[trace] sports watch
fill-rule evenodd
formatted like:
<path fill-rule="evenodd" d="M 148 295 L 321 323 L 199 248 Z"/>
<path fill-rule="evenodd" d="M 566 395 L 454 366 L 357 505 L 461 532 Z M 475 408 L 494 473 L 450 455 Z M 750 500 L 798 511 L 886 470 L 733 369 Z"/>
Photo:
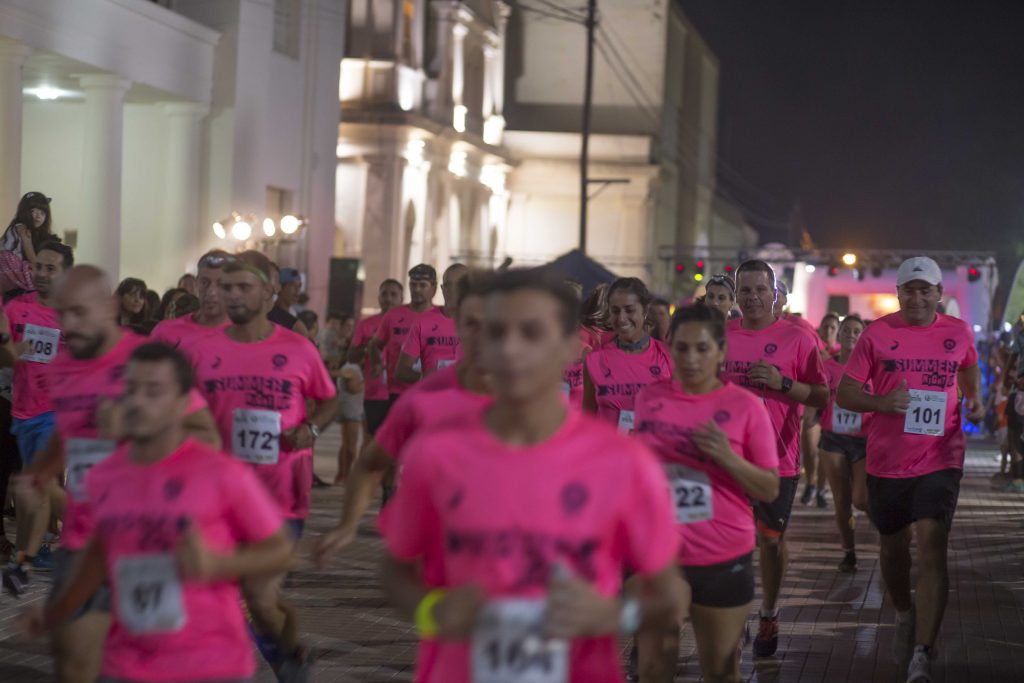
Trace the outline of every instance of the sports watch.
<path fill-rule="evenodd" d="M 781 382 L 781 386 L 780 391 L 785 394 L 788 394 L 792 389 L 794 384 L 793 380 L 787 377 L 783 376 Z"/>

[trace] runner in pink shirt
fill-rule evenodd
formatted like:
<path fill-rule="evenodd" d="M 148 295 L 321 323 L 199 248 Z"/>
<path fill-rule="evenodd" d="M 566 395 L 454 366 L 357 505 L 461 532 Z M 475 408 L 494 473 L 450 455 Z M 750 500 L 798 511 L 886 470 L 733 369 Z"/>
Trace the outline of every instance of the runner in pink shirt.
<path fill-rule="evenodd" d="M 608 287 L 609 316 L 618 336 L 611 342 L 587 355 L 585 364 L 583 409 L 616 426 L 621 433 L 630 434 L 634 432 L 634 402 L 636 394 L 646 385 L 668 378 L 672 373 L 671 361 L 665 343 L 650 338 L 645 329 L 650 304 L 653 299 L 643 282 L 636 278 L 620 278 Z"/>
<path fill-rule="evenodd" d="M 461 264 L 452 264 L 443 274 L 441 288 L 445 303 L 443 307 L 434 309 L 421 315 L 413 325 L 401 348 L 396 371 L 398 379 L 411 385 L 443 368 L 452 366 L 461 355 L 455 320 L 455 289 L 457 281 L 467 273 L 467 267 Z"/>
<path fill-rule="evenodd" d="M 57 279 L 74 264 L 71 248 L 57 242 L 49 242 L 39 247 L 34 267 L 35 300 L 25 296 L 7 303 L 0 319 L 0 366 L 13 368 L 12 432 L 17 439 L 23 464 L 30 465 L 33 457 L 46 446 L 55 428 L 52 403 L 50 398 L 48 368 L 64 345 L 54 301 Z"/>
<path fill-rule="evenodd" d="M 356 327 L 348 352 L 347 362 L 361 365 L 364 381 L 364 408 L 367 432 L 371 436 L 375 433 L 386 416 L 389 405 L 389 397 L 386 378 L 373 376 L 371 361 L 367 349 L 368 342 L 375 336 L 386 313 L 401 304 L 403 292 L 403 285 L 395 279 L 387 279 L 381 283 L 378 289 L 378 305 L 382 313 L 370 316 L 360 321 Z"/>
<path fill-rule="evenodd" d="M 284 570 L 289 565 L 291 546 L 277 508 L 249 468 L 227 456 L 187 437 L 183 419 L 189 408 L 192 371 L 188 360 L 179 352 L 163 344 L 147 344 L 135 349 L 125 371 L 123 403 L 127 442 L 92 470 L 86 483 L 96 530 L 63 593 L 45 609 L 34 608 L 19 621 L 24 633 L 37 634 L 63 622 L 106 582 L 110 584 L 114 619 L 103 650 L 102 680 L 164 683 L 205 682 L 249 679 L 256 671 L 241 605 L 238 579 Z"/>
<path fill-rule="evenodd" d="M 963 321 L 936 312 L 942 296 L 942 271 L 932 258 L 914 257 L 905 261 L 897 271 L 897 293 L 901 310 L 874 321 L 863 333 L 849 361 L 837 395 L 837 405 L 849 411 L 874 413 L 867 429 L 867 482 L 870 516 L 881 535 L 881 568 L 886 588 L 898 613 L 893 648 L 894 659 L 908 666 L 908 680 L 930 681 L 930 658 L 946 606 L 949 581 L 946 553 L 962 475 L 966 441 L 961 428 L 960 392 L 964 398 L 968 420 L 979 421 L 986 411 L 981 400 L 981 377 L 971 331 Z M 917 540 L 918 563 L 916 608 L 911 594 L 910 561 L 911 525 Z M 873 393 L 867 393 L 863 386 L 870 381 Z"/>
<path fill-rule="evenodd" d="M 587 342 L 589 335 L 585 335 L 581 330 L 579 334 L 579 351 L 576 361 L 566 368 L 563 374 L 562 388 L 564 395 L 568 398 L 570 406 L 577 410 L 581 410 L 583 406 L 584 388 L 584 377 L 586 360 L 593 349 Z"/>
<path fill-rule="evenodd" d="M 196 294 L 200 301 L 200 310 L 196 313 L 179 318 L 162 321 L 155 326 L 149 338 L 154 341 L 161 341 L 169 344 L 176 348 L 191 349 L 196 347 L 202 338 L 212 332 L 224 329 L 229 322 L 222 298 L 219 284 L 226 264 L 235 259 L 235 256 L 221 250 L 212 250 L 201 257 L 198 263 L 196 282 Z"/>
<path fill-rule="evenodd" d="M 51 508 L 64 507 L 61 546 L 54 555 L 54 571 L 49 600 L 53 601 L 63 591 L 92 531 L 84 479 L 92 466 L 111 455 L 124 420 L 117 417 L 117 410 L 104 405 L 121 397 L 124 369 L 131 353 L 146 341 L 118 326 L 116 305 L 107 276 L 93 266 L 76 266 L 61 279 L 55 291 L 55 306 L 60 316 L 59 324 L 67 341 L 67 352 L 61 352 L 49 367 L 57 430 L 47 446 L 17 480 L 17 510 L 29 528 L 27 547 L 37 547 L 51 520 Z M 59 681 L 93 680 L 99 674 L 103 640 L 109 626 L 109 599 L 105 590 L 100 590 L 64 623 L 56 624 L 52 634 Z M 212 417 L 196 393 L 184 424 L 189 433 L 219 446 L 220 441 Z M 4 584 L 15 596 L 27 590 L 29 562 L 5 570 Z M 56 483 L 67 467 L 66 492 Z"/>
<path fill-rule="evenodd" d="M 332 422 L 337 410 L 336 389 L 315 347 L 304 337 L 269 321 L 266 316 L 274 293 L 268 260 L 260 252 L 246 251 L 225 266 L 221 286 L 227 311 L 232 323 L 225 331 L 206 338 L 194 355 L 199 387 L 217 422 L 225 447 L 239 460 L 249 463 L 274 499 L 297 540 L 309 510 L 309 493 L 312 480 L 312 449 L 319 432 Z M 281 656 L 269 656 L 269 662 L 276 671 L 308 657 L 298 646 L 295 611 L 283 604 L 280 594 L 284 574 L 249 579 L 245 583 L 247 600 L 265 655 L 271 654 L 268 641 Z M 307 412 L 306 400 L 312 401 L 312 409 Z"/>
<path fill-rule="evenodd" d="M 805 488 L 800 500 L 803 505 L 809 505 L 813 502 L 821 509 L 827 508 L 826 492 L 829 473 L 826 466 L 819 464 L 818 446 L 822 432 L 821 423 L 822 409 L 804 411 L 801 432 L 801 447 Z M 820 353 L 824 364 L 838 352 L 836 345 L 837 332 L 840 320 L 837 314 L 829 312 L 823 317 L 815 333 L 819 343 Z M 804 329 L 809 329 L 811 325 L 799 317 L 791 316 L 785 319 L 801 325 Z"/>
<path fill-rule="evenodd" d="M 828 389 L 815 335 L 775 316 L 776 278 L 771 266 L 763 261 L 751 260 L 743 263 L 736 272 L 737 300 L 743 317 L 727 323 L 727 353 L 721 379 L 747 388 L 765 403 L 770 417 L 779 455 L 779 497 L 768 503 L 759 502 L 754 506 L 760 540 L 759 552 L 763 594 L 758 634 L 753 643 L 754 655 L 761 657 L 773 656 L 778 644 L 778 600 L 787 564 L 785 536 L 799 480 L 799 443 L 801 428 L 801 410 L 803 406 L 824 407 L 828 399 Z"/>
<path fill-rule="evenodd" d="M 412 328 L 421 316 L 436 309 L 432 302 L 437 289 L 437 279 L 436 270 L 431 266 L 422 263 L 409 270 L 410 304 L 396 307 L 385 314 L 375 335 L 367 344 L 367 350 L 371 360 L 371 376 L 380 378 L 385 371 L 390 405 L 394 404 L 398 397 L 409 385 L 398 378 L 397 367 L 402 347 Z"/>
<path fill-rule="evenodd" d="M 484 271 L 470 271 L 458 280 L 453 298 L 456 304 L 456 322 L 461 346 L 466 354 L 455 364 L 438 371 L 415 385 L 397 401 L 374 438 L 369 440 L 355 462 L 347 481 L 340 522 L 336 528 L 324 534 L 318 543 L 314 556 L 319 565 L 324 566 L 328 558 L 348 545 L 355 539 L 359 522 L 371 505 L 373 492 L 403 453 L 406 444 L 418 431 L 461 418 L 465 413 L 490 402 L 491 384 L 479 365 L 478 341 L 482 323 L 482 291 L 492 274 Z"/>
<path fill-rule="evenodd" d="M 737 651 L 754 595 L 753 555 L 756 533 L 748 498 L 769 502 L 778 495 L 778 455 L 768 413 L 762 402 L 745 389 L 719 381 L 718 370 L 725 359 L 725 320 L 720 311 L 700 304 L 678 310 L 671 322 L 669 343 L 675 367 L 674 378 L 645 386 L 636 399 L 637 434 L 658 455 L 665 469 L 673 492 L 680 547 L 678 561 L 692 592 L 691 616 L 701 668 L 707 680 L 740 680 Z M 642 672 L 653 680 L 672 680 L 678 655 L 678 626 L 672 625 L 667 629 L 639 633 L 637 638 Z"/>
<path fill-rule="evenodd" d="M 706 306 L 719 310 L 727 321 L 729 317 L 736 304 L 735 282 L 731 276 L 724 274 L 719 274 L 711 277 L 708 281 L 705 288 L 705 294 L 701 303 Z"/>
<path fill-rule="evenodd" d="M 858 569 L 855 548 L 855 519 L 852 514 L 852 507 L 867 511 L 867 498 L 865 466 L 866 446 L 865 428 L 870 415 L 852 412 L 835 405 L 835 397 L 849 359 L 865 327 L 863 320 L 854 313 L 844 318 L 838 329 L 838 338 L 842 347 L 839 356 L 825 361 L 824 365 L 829 384 L 830 400 L 822 414 L 820 426 L 821 434 L 818 451 L 823 459 L 822 467 L 829 473 L 834 500 L 836 521 L 844 554 L 838 570 L 843 573 L 853 573 Z"/>
<path fill-rule="evenodd" d="M 388 553 L 383 576 L 384 588 L 401 612 L 415 621 L 422 640 L 416 680 L 422 683 L 547 683 L 617 683 L 623 680 L 616 634 L 639 626 L 673 622 L 685 607 L 684 590 L 675 563 L 678 548 L 665 478 L 652 455 L 636 441 L 616 434 L 615 428 L 568 408 L 560 388 L 562 372 L 576 352 L 577 299 L 561 281 L 533 271 L 510 271 L 498 274 L 486 292 L 481 357 L 484 367 L 495 376 L 496 403 L 467 414 L 459 424 L 419 433 L 408 446 L 392 514 L 397 523 L 385 527 Z M 628 567 L 638 575 L 640 598 L 620 601 L 621 576 Z M 444 572 L 430 577 L 418 569 L 440 562 Z"/>

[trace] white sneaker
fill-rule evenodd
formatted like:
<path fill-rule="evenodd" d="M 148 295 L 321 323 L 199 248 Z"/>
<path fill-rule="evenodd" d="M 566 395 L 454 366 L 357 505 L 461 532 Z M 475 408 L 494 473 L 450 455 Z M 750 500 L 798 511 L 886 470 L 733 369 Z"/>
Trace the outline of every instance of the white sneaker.
<path fill-rule="evenodd" d="M 911 660 L 908 669 L 907 683 L 932 683 L 932 681 L 929 656 L 924 652 L 915 652 Z"/>
<path fill-rule="evenodd" d="M 913 653 L 916 633 L 916 610 L 912 607 L 907 617 L 904 621 L 896 620 L 895 631 L 892 643 L 892 654 L 894 661 L 897 665 L 904 665 L 910 660 Z"/>

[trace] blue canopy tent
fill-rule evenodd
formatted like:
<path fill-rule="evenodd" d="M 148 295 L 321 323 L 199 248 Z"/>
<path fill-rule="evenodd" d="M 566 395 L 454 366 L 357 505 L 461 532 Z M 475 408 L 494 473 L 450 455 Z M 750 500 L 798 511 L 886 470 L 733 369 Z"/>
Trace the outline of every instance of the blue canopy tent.
<path fill-rule="evenodd" d="M 581 283 L 583 287 L 583 295 L 585 299 L 599 285 L 603 283 L 610 283 L 619 277 L 596 261 L 583 254 L 580 250 L 574 249 L 552 261 L 548 266 L 561 274 L 566 278 L 573 279 Z"/>

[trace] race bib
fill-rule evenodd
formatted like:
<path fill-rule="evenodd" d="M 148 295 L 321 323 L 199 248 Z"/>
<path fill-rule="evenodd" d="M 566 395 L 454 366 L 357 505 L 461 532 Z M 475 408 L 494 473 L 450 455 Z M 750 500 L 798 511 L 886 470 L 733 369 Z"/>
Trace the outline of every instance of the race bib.
<path fill-rule="evenodd" d="M 635 423 L 635 412 L 633 411 L 620 410 L 618 422 L 618 432 L 625 434 L 633 434 Z"/>
<path fill-rule="evenodd" d="M 142 634 L 179 631 L 185 624 L 186 620 L 182 589 L 174 556 L 169 554 L 148 555 L 119 557 L 115 565 L 117 584 L 117 608 L 120 621 L 131 633 Z"/>
<path fill-rule="evenodd" d="M 438 369 L 444 369 L 451 366 L 455 364 L 456 361 L 452 359 L 445 359 L 443 360 L 439 360 L 437 366 Z"/>
<path fill-rule="evenodd" d="M 232 437 L 232 453 L 239 459 L 252 464 L 271 465 L 278 463 L 280 450 L 281 414 L 275 411 L 241 409 L 234 410 Z"/>
<path fill-rule="evenodd" d="M 87 499 L 85 485 L 86 476 L 93 466 L 104 460 L 112 454 L 116 447 L 116 441 L 112 440 L 83 438 L 71 438 L 65 442 L 65 453 L 67 465 L 67 481 L 66 488 L 75 501 L 82 502 Z"/>
<path fill-rule="evenodd" d="M 569 643 L 564 640 L 547 639 L 543 634 L 546 605 L 544 600 L 510 599 L 488 603 L 481 611 L 472 640 L 471 651 L 472 683 L 566 683 L 569 679 Z"/>
<path fill-rule="evenodd" d="M 943 435 L 947 408 L 947 395 L 943 392 L 924 390 L 910 389 L 911 402 L 906 414 L 904 429 L 905 433 L 939 437 Z"/>
<path fill-rule="evenodd" d="M 60 337 L 60 330 L 26 323 L 24 331 L 23 341 L 28 343 L 30 349 L 21 356 L 22 360 L 44 363 L 50 363 L 56 356 L 58 349 Z"/>
<path fill-rule="evenodd" d="M 680 465 L 673 464 L 666 467 L 676 513 L 677 523 L 688 524 L 710 520 L 713 516 L 713 491 L 708 474 Z"/>
<path fill-rule="evenodd" d="M 859 434 L 862 430 L 862 414 L 857 412 L 847 410 L 842 408 L 837 405 L 833 405 L 832 426 L 833 433 L 842 435 Z"/>

